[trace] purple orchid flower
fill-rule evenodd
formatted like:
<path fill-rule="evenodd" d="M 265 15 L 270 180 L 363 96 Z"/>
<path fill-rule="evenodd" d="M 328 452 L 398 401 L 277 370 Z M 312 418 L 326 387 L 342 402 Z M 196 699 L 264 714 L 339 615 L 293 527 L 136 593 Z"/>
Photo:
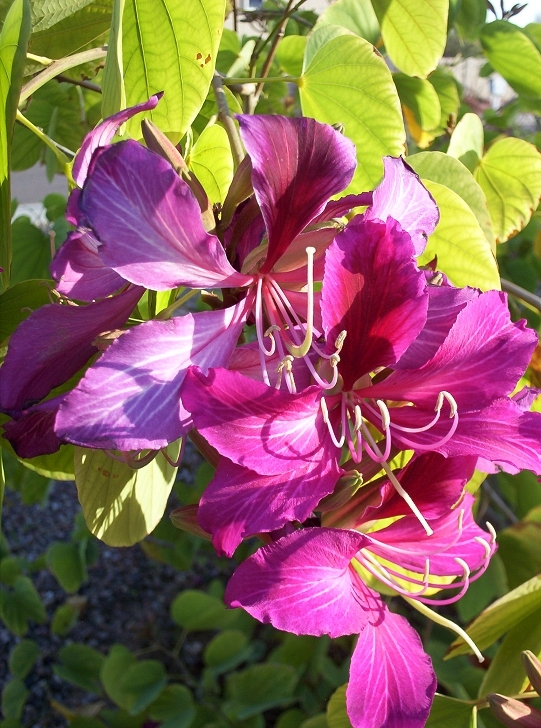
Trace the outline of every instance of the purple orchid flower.
<path fill-rule="evenodd" d="M 298 530 L 259 550 L 238 567 L 226 589 L 225 600 L 232 607 L 242 607 L 260 621 L 297 634 L 340 636 L 361 633 L 352 657 L 346 700 L 348 714 L 354 728 L 421 728 L 427 720 L 436 683 L 430 660 L 423 650 L 418 636 L 405 619 L 388 611 L 378 594 L 365 583 L 366 575 L 371 574 L 409 599 L 432 602 L 423 596 L 429 588 L 442 588 L 441 580 L 432 577 L 458 577 L 459 594 L 445 600 L 433 600 L 432 603 L 447 603 L 460 597 L 467 587 L 472 572 L 483 573 L 494 550 L 494 537 L 476 526 L 471 515 L 472 496 L 467 495 L 455 510 L 445 509 L 445 497 L 433 511 L 440 514 L 430 521 L 434 534 L 429 538 L 413 515 L 406 515 L 389 526 L 374 530 L 369 508 L 354 530 L 311 528 Z M 473 467 L 472 459 L 448 459 L 449 468 L 461 473 L 462 483 L 469 478 Z"/>
<path fill-rule="evenodd" d="M 309 354 L 318 313 L 313 292 L 314 271 L 322 270 L 323 252 L 339 229 L 328 221 L 355 205 L 372 202 L 371 193 L 330 202 L 329 197 L 347 186 L 355 167 L 354 145 L 331 128 L 313 120 L 261 117 L 240 117 L 241 133 L 251 161 L 256 204 L 249 202 L 253 224 L 238 225 L 246 206 L 231 223 L 240 272 L 231 266 L 219 239 L 203 229 L 199 207 L 189 188 L 164 159 L 130 140 L 95 152 L 77 205 L 99 243 L 98 254 L 104 265 L 127 280 L 159 291 L 180 286 L 229 288 L 228 300 L 239 300 L 231 307 L 180 318 L 167 325 L 161 321 L 149 321 L 119 338 L 88 372 L 77 389 L 62 402 L 56 422 L 57 436 L 83 446 L 127 449 L 160 448 L 184 434 L 193 425 L 188 411 L 179 399 L 179 391 L 188 366 L 226 366 L 243 326 L 250 316 L 255 323 L 263 382 L 271 384 L 266 362 L 277 355 L 287 383 L 293 382 L 291 359 L 302 357 L 317 379 Z M 390 178 L 374 193 L 375 207 L 383 205 L 385 185 L 401 189 L 423 213 L 413 215 L 420 247 L 438 220 L 434 202 L 428 211 L 417 199 L 431 201 L 425 189 L 413 199 L 410 190 L 419 178 L 399 159 L 386 162 Z M 171 329 L 175 329 L 177 357 L 171 357 Z M 308 283 L 308 293 L 299 291 Z"/>

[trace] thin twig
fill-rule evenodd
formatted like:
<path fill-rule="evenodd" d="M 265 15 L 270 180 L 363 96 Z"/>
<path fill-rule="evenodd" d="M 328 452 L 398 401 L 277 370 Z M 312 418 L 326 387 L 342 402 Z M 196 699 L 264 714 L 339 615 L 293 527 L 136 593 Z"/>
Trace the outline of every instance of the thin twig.
<path fill-rule="evenodd" d="M 223 123 L 231 146 L 232 155 L 235 169 L 237 169 L 245 156 L 239 134 L 228 105 L 221 77 L 219 73 L 215 72 L 213 77 L 212 84 L 218 108 L 220 121 Z"/>
<path fill-rule="evenodd" d="M 102 46 L 75 54 L 62 59 L 56 60 L 33 78 L 22 88 L 19 101 L 19 107 L 25 101 L 38 89 L 50 80 L 65 71 L 69 69 L 85 63 L 105 57 L 107 53 L 107 46 Z"/>
<path fill-rule="evenodd" d="M 541 297 L 540 297 L 505 279 L 501 279 L 502 290 L 514 297 L 532 306 L 541 313 Z"/>
<path fill-rule="evenodd" d="M 274 36 L 270 49 L 262 67 L 261 76 L 263 79 L 267 77 L 273 62 L 280 42 L 284 36 L 286 26 L 289 20 L 290 13 L 294 0 L 289 0 L 282 19 L 278 24 L 278 29 Z M 258 84 L 254 93 L 252 101 L 253 109 L 255 109 L 263 89 L 264 81 Z"/>
<path fill-rule="evenodd" d="M 519 519 L 520 520 L 505 502 L 493 488 L 486 479 L 482 484 L 482 489 L 488 493 L 489 497 L 508 519 L 512 524 L 519 523 Z"/>
<path fill-rule="evenodd" d="M 59 82 L 64 82 L 72 84 L 101 94 L 103 89 L 98 85 L 86 80 L 76 80 L 62 74 L 56 75 L 56 80 Z"/>

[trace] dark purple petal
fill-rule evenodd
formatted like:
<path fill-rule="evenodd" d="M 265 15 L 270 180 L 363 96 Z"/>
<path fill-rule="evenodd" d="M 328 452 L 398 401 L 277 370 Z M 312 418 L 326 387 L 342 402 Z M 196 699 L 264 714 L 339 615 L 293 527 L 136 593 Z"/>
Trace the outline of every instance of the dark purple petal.
<path fill-rule="evenodd" d="M 104 264 L 98 253 L 99 244 L 90 231 L 78 230 L 69 234 L 66 240 L 56 254 L 50 267 L 51 275 L 57 282 L 57 290 L 70 298 L 82 301 L 92 301 L 110 295 L 126 284 L 126 280 L 110 268 Z"/>
<path fill-rule="evenodd" d="M 297 395 L 282 391 L 278 391 L 266 385 L 225 369 L 211 369 L 206 376 L 193 368 L 187 375 L 183 391 L 183 400 L 192 414 L 195 426 L 218 452 L 232 461 L 261 475 L 281 475 L 330 458 L 334 449 L 320 410 L 321 389 L 314 386 Z"/>
<path fill-rule="evenodd" d="M 384 614 L 378 622 L 371 621 L 361 632 L 352 657 L 349 682 L 346 694 L 347 712 L 353 728 L 423 728 L 428 717 L 437 682 L 430 659 L 424 651 L 419 637 L 404 617 L 385 610 Z"/>
<path fill-rule="evenodd" d="M 355 148 L 352 142 L 329 126 L 308 118 L 288 118 L 280 116 L 238 116 L 241 136 L 253 164 L 252 180 L 255 194 L 265 221 L 269 243 L 268 256 L 262 270 L 268 273 L 299 233 L 322 211 L 330 198 L 345 188 L 351 180 L 356 166 Z"/>
<path fill-rule="evenodd" d="M 134 141 L 128 140 L 98 151 L 94 157 L 82 194 L 80 204 L 86 218 L 102 244 L 98 252 L 104 263 L 128 280 L 155 290 L 166 290 L 182 285 L 198 288 L 222 286 L 241 286 L 246 284 L 246 277 L 236 272 L 229 263 L 219 240 L 204 230 L 199 206 L 189 187 L 165 160 Z"/>
<path fill-rule="evenodd" d="M 54 453 L 60 448 L 61 442 L 54 432 L 54 423 L 60 402 L 65 395 L 59 395 L 32 407 L 24 411 L 19 417 L 4 424 L 4 437 L 8 439 L 17 455 L 22 458 L 29 458 Z"/>
<path fill-rule="evenodd" d="M 309 464 L 294 471 L 274 476 L 261 476 L 252 471 L 235 464 L 225 458 L 221 458 L 214 478 L 207 487 L 201 499 L 198 516 L 201 526 L 213 535 L 213 544 L 219 554 L 231 556 L 243 538 L 262 532 L 269 532 L 280 528 L 290 521 L 303 521 L 308 518 L 321 499 L 333 490 L 340 473 L 335 461 L 324 461 L 315 465 Z"/>
<path fill-rule="evenodd" d="M 260 549 L 239 566 L 227 586 L 224 599 L 229 606 L 243 608 L 262 623 L 270 623 L 277 628 L 296 634 L 341 636 L 360 632 L 367 623 L 372 611 L 372 591 L 362 584 L 349 564 L 353 556 L 367 541 L 362 534 L 353 531 L 311 528 L 298 531 Z"/>
<path fill-rule="evenodd" d="M 380 366 L 391 366 L 398 360 L 423 328 L 427 317 L 428 294 L 423 273 L 418 270 L 413 259 L 413 250 L 410 237 L 391 220 L 386 223 L 365 220 L 360 217 L 353 219 L 327 250 L 322 299 L 322 317 L 327 336 L 327 346 L 331 350 L 340 332 L 345 330 L 347 334 L 340 356 L 339 371 L 344 380 L 344 390 L 351 389 L 358 378 Z"/>
<path fill-rule="evenodd" d="M 432 196 L 420 181 L 419 177 L 402 158 L 384 157 L 384 178 L 378 187 L 373 191 L 373 203 L 366 212 L 366 219 L 377 219 L 385 221 L 389 216 L 398 221 L 402 229 L 409 233 L 412 239 L 416 255 L 420 255 L 425 250 L 427 237 L 432 234 L 439 220 L 439 212 L 435 201 Z"/>
<path fill-rule="evenodd" d="M 475 410 L 491 404 L 494 400 L 510 393 L 526 369 L 537 342 L 536 332 L 526 328 L 524 320 L 515 323 L 511 321 L 505 295 L 498 291 L 488 291 L 469 301 L 459 313 L 447 337 L 432 359 L 419 369 L 395 371 L 385 380 L 364 391 L 361 396 L 411 402 L 429 408 L 435 407 L 439 392 L 443 390 L 450 392 L 458 404 L 459 410 Z"/>
<path fill-rule="evenodd" d="M 329 201 L 319 216 L 313 220 L 313 223 L 327 221 L 336 218 L 342 217 L 350 212 L 354 207 L 364 207 L 372 204 L 373 198 L 373 192 L 362 192 L 364 193 L 348 195 L 338 199 Z"/>
<path fill-rule="evenodd" d="M 92 343 L 100 333 L 118 328 L 125 323 L 143 292 L 141 288 L 130 286 L 126 291 L 114 297 L 83 306 L 52 304 L 37 309 L 20 325 L 11 338 L 9 349 L 3 366 L 0 387 L 1 410 L 15 415 L 47 396 L 51 390 L 69 380 L 98 350 Z"/>
<path fill-rule="evenodd" d="M 243 306 L 239 305 L 225 309 L 192 314 L 166 321 L 150 321 L 129 330 L 111 344 L 104 354 L 87 372 L 79 384 L 68 396 L 60 408 L 56 423 L 56 431 L 59 437 L 73 443 L 87 447 L 127 450 L 158 449 L 179 438 L 191 427 L 190 417 L 180 398 L 180 389 L 188 367 L 196 363 L 205 370 L 212 365 L 226 365 L 243 326 L 245 316 Z"/>
<path fill-rule="evenodd" d="M 91 132 L 84 139 L 80 149 L 75 158 L 72 171 L 73 179 L 80 188 L 85 181 L 93 152 L 98 148 L 109 144 L 120 126 L 138 113 L 145 111 L 154 109 L 163 95 L 163 92 L 152 96 L 147 101 L 126 109 L 122 110 L 116 114 L 104 120 Z"/>

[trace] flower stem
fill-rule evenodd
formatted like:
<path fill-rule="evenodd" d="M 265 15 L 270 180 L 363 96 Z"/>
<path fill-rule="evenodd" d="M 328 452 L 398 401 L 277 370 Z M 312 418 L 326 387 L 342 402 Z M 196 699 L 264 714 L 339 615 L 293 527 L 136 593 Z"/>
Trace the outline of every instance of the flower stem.
<path fill-rule="evenodd" d="M 516 284 L 505 279 L 501 279 L 502 290 L 514 297 L 532 306 L 540 312 L 541 312 L 541 297 L 536 295 Z"/>
<path fill-rule="evenodd" d="M 219 112 L 219 117 L 224 125 L 231 147 L 234 164 L 236 170 L 245 156 L 240 137 L 229 107 L 227 101 L 223 85 L 222 79 L 219 73 L 215 72 L 212 82 L 214 92 Z"/>
<path fill-rule="evenodd" d="M 71 173 L 69 169 L 70 162 L 64 153 L 59 147 L 59 145 L 39 128 L 30 122 L 18 109 L 16 119 L 24 126 L 33 132 L 46 146 L 52 150 L 57 160 L 68 180 L 71 180 Z M 75 156 L 75 153 L 65 149 L 69 153 Z"/>
<path fill-rule="evenodd" d="M 277 76 L 275 77 L 249 77 L 241 78 L 233 77 L 231 78 L 227 77 L 222 79 L 223 85 L 228 86 L 262 83 L 276 83 L 281 82 L 298 83 L 300 77 L 294 76 Z"/>
<path fill-rule="evenodd" d="M 37 90 L 50 80 L 60 74 L 69 69 L 90 61 L 105 57 L 107 53 L 107 46 L 103 46 L 84 51 L 52 62 L 42 71 L 33 78 L 22 88 L 19 100 L 19 107 L 25 101 Z"/>

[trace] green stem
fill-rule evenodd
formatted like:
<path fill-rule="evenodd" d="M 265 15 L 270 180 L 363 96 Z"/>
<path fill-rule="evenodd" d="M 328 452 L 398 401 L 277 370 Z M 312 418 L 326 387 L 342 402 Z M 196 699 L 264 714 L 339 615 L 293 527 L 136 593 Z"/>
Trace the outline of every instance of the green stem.
<path fill-rule="evenodd" d="M 31 53 L 27 53 L 27 60 L 33 62 L 39 63 L 40 65 L 47 66 L 51 65 L 55 60 L 47 57 L 36 55 Z"/>
<path fill-rule="evenodd" d="M 300 78 L 296 76 L 279 76 L 275 77 L 233 78 L 222 78 L 222 84 L 226 86 L 240 85 L 257 83 L 288 82 L 298 84 Z"/>
<path fill-rule="evenodd" d="M 528 304 L 541 312 L 541 297 L 540 297 L 505 279 L 501 279 L 502 290 L 514 297 Z"/>
<path fill-rule="evenodd" d="M 17 111 L 16 120 L 30 130 L 54 153 L 57 160 L 67 178 L 72 181 L 70 169 L 70 161 L 59 147 L 56 142 L 31 122 L 18 110 Z M 74 155 L 74 152 L 69 152 Z"/>
<path fill-rule="evenodd" d="M 289 0 L 282 19 L 278 24 L 278 28 L 274 35 L 270 48 L 261 70 L 261 76 L 264 80 L 268 75 L 276 54 L 280 42 L 284 36 L 286 27 L 288 23 L 290 15 L 293 12 L 292 7 L 295 0 Z M 265 81 L 259 82 L 253 95 L 252 104 L 252 111 L 254 111 L 262 92 Z"/>
<path fill-rule="evenodd" d="M 229 108 L 223 85 L 222 79 L 219 73 L 215 71 L 212 81 L 212 85 L 218 108 L 219 119 L 223 123 L 230 143 L 235 171 L 242 161 L 245 155 L 239 133 Z"/>
<path fill-rule="evenodd" d="M 19 101 L 19 107 L 25 101 L 38 89 L 53 78 L 67 70 L 85 63 L 105 57 L 107 54 L 107 46 L 95 48 L 54 61 L 46 68 L 38 74 L 22 88 Z"/>

